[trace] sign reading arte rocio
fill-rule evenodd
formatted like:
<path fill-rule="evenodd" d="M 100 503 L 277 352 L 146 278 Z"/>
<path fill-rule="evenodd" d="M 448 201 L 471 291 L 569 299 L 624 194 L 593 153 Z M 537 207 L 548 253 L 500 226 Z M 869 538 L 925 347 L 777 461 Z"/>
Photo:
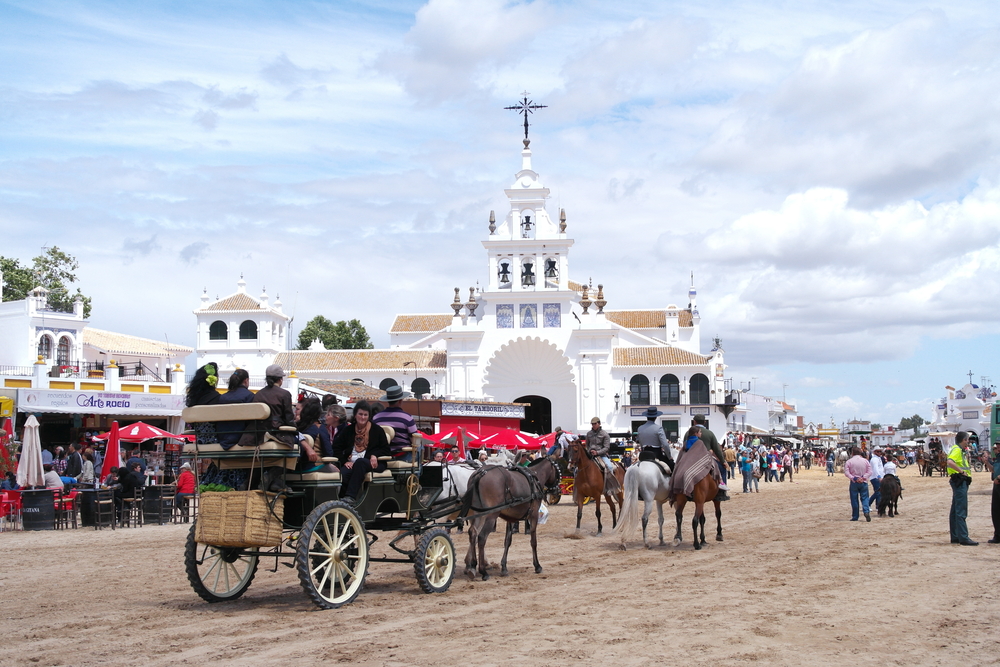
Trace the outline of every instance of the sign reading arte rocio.
<path fill-rule="evenodd" d="M 179 416 L 184 406 L 185 397 L 181 394 L 118 393 L 63 390 L 18 389 L 18 411 L 23 412 L 43 412 L 81 414 L 101 414 L 155 416 Z"/>
<path fill-rule="evenodd" d="M 495 417 L 525 419 L 525 410 L 524 406 L 501 404 L 463 403 L 443 402 L 441 406 L 441 416 L 486 417 Z"/>

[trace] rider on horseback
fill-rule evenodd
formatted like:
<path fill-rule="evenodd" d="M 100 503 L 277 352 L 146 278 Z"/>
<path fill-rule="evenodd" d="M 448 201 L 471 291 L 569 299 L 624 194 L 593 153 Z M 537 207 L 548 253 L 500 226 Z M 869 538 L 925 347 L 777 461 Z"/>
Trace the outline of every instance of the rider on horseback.
<path fill-rule="evenodd" d="M 586 433 L 586 446 L 591 456 L 603 462 L 606 484 L 611 484 L 613 489 L 618 489 L 618 483 L 614 476 L 614 467 L 609 457 L 610 443 L 611 445 L 609 434 L 601 428 L 601 421 L 597 416 L 591 419 L 592 429 Z"/>
<path fill-rule="evenodd" d="M 675 463 L 663 428 L 656 424 L 656 417 L 662 415 L 654 406 L 649 406 L 645 414 L 648 421 L 637 429 L 637 438 L 641 448 L 640 461 L 656 459 L 665 462 L 669 467 L 671 471 L 674 469 Z"/>
<path fill-rule="evenodd" d="M 697 426 L 701 428 L 701 439 L 709 450 L 714 453 L 717 459 L 722 481 L 718 488 L 724 497 L 721 499 L 728 500 L 727 472 L 725 462 L 724 454 L 715 435 L 707 428 L 707 418 L 703 415 L 695 415 L 692 421 L 692 426 Z"/>

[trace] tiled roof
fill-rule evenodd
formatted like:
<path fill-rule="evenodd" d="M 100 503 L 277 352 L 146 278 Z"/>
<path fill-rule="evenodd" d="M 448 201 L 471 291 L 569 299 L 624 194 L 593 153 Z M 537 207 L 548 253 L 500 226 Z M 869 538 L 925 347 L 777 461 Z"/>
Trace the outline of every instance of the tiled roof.
<path fill-rule="evenodd" d="M 286 371 L 318 371 L 400 369 L 404 368 L 404 363 L 413 361 L 416 369 L 437 368 L 446 368 L 446 352 L 442 350 L 329 350 L 325 351 L 292 351 L 279 353 L 274 361 Z"/>
<path fill-rule="evenodd" d="M 143 356 L 170 357 L 185 356 L 193 352 L 192 348 L 144 338 L 87 327 L 83 332 L 83 340 L 84 344 L 105 352 L 113 354 L 123 354 Z"/>
<path fill-rule="evenodd" d="M 607 320 L 624 327 L 632 329 L 649 328 L 665 328 L 666 318 L 664 310 L 630 310 L 610 311 L 606 310 L 605 313 Z"/>
<path fill-rule="evenodd" d="M 357 383 L 345 380 L 332 380 L 309 378 L 300 378 L 300 388 L 304 385 L 325 391 L 333 393 L 339 396 L 345 396 L 354 399 L 378 400 L 385 392 L 377 388 L 371 387 L 362 383 Z"/>
<path fill-rule="evenodd" d="M 264 309 L 260 302 L 244 293 L 236 293 L 198 309 L 202 312 L 221 312 L 244 311 L 255 311 Z"/>
<path fill-rule="evenodd" d="M 426 333 L 435 332 L 452 325 L 453 315 L 447 314 L 415 314 L 413 315 L 397 315 L 390 330 L 390 333 Z"/>
<path fill-rule="evenodd" d="M 662 346 L 641 346 L 639 347 L 626 347 L 614 349 L 614 366 L 664 366 L 687 365 L 705 365 L 712 357 L 694 353 L 674 347 Z"/>
<path fill-rule="evenodd" d="M 570 280 L 567 281 L 569 289 L 578 292 L 582 292 L 585 285 Z"/>
<path fill-rule="evenodd" d="M 665 328 L 666 320 L 665 310 L 622 310 L 614 311 L 606 310 L 605 314 L 608 320 L 621 326 L 632 329 L 659 328 Z M 693 325 L 691 310 L 680 310 L 678 318 L 680 327 L 689 327 Z"/>

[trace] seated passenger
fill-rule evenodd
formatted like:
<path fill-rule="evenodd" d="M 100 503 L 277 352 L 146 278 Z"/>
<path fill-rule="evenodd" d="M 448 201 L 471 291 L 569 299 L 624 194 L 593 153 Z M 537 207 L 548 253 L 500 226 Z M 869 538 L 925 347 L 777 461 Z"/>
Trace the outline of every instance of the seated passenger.
<path fill-rule="evenodd" d="M 213 362 L 208 362 L 197 370 L 187 388 L 185 403 L 187 407 L 215 404 L 219 402 L 220 396 L 216 388 L 218 382 L 217 365 Z M 211 422 L 203 422 L 192 424 L 199 444 L 217 443 L 215 424 Z"/>
<path fill-rule="evenodd" d="M 238 369 L 230 376 L 227 393 L 221 395 L 218 400 L 218 404 L 234 404 L 249 403 L 253 401 L 254 395 L 249 389 L 249 375 L 247 371 L 242 369 Z M 218 440 L 223 449 L 228 450 L 239 442 L 246 425 L 244 421 L 231 421 L 229 422 L 215 422 L 215 429 Z"/>
<path fill-rule="evenodd" d="M 177 480 L 175 495 L 175 504 L 182 518 L 183 522 L 187 523 L 189 520 L 189 500 L 194 495 L 196 488 L 194 475 L 192 471 L 190 463 L 184 462 L 180 467 L 180 473 Z"/>
<path fill-rule="evenodd" d="M 43 464 L 45 489 L 63 490 L 64 484 L 61 478 L 54 468 L 52 464 Z"/>
<path fill-rule="evenodd" d="M 299 420 L 296 425 L 299 433 L 311 436 L 314 443 L 314 449 L 310 451 L 308 447 L 303 446 L 297 463 L 296 470 L 302 472 L 312 472 L 324 468 L 318 457 L 334 457 L 332 443 L 329 437 L 329 430 L 320 424 L 320 420 L 322 413 L 322 406 L 319 398 L 309 398 L 303 402 Z M 316 450 L 320 451 L 318 456 Z"/>
<path fill-rule="evenodd" d="M 265 403 L 270 409 L 270 418 L 261 424 L 248 425 L 248 429 L 253 428 L 253 431 L 245 431 L 239 441 L 239 445 L 245 447 L 255 447 L 263 442 L 264 436 L 261 427 L 270 432 L 276 438 L 291 446 L 295 446 L 297 439 L 294 434 L 278 432 L 279 426 L 295 426 L 296 422 L 290 392 L 282 388 L 284 373 L 283 369 L 277 364 L 270 364 L 265 371 L 265 380 L 266 386 L 253 395 L 252 403 Z"/>
<path fill-rule="evenodd" d="M 361 400 L 355 405 L 353 420 L 340 431 L 334 444 L 335 456 L 339 457 L 342 480 L 341 494 L 344 501 L 350 504 L 355 503 L 366 475 L 371 471 L 382 472 L 388 467 L 386 461 L 379 461 L 378 457 L 392 455 L 384 429 L 374 426 L 370 420 L 371 405 L 366 401 Z"/>

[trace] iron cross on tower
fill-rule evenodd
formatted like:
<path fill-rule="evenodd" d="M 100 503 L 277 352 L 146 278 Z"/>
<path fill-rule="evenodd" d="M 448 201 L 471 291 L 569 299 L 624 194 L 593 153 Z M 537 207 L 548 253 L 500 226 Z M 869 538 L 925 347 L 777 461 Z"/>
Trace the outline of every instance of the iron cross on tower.
<path fill-rule="evenodd" d="M 526 148 L 529 144 L 528 133 L 529 128 L 528 114 L 533 113 L 535 109 L 547 108 L 547 105 L 540 105 L 534 104 L 533 100 L 529 100 L 527 96 L 529 93 L 525 91 L 522 99 L 516 105 L 505 107 L 505 110 L 514 110 L 524 116 L 524 129 L 525 135 L 524 144 Z"/>

